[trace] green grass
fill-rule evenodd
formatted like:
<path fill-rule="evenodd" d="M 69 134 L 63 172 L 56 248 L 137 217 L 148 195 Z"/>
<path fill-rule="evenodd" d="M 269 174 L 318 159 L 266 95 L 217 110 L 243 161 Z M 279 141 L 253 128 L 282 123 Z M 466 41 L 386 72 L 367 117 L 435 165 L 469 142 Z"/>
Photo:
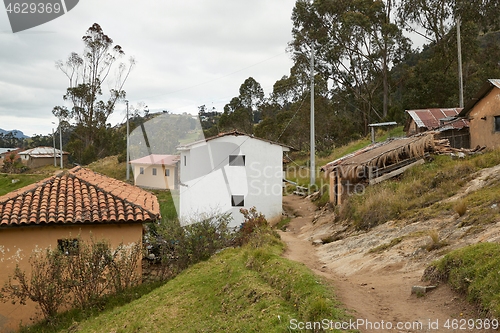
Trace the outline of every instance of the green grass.
<path fill-rule="evenodd" d="M 41 180 L 47 178 L 47 175 L 39 174 L 0 174 L 0 196 L 1 196 L 10 192 L 31 184 Z M 14 183 L 13 184 L 12 180 L 20 180 Z"/>
<path fill-rule="evenodd" d="M 432 162 L 409 169 L 399 178 L 389 180 L 374 186 L 367 186 L 362 195 L 352 195 L 340 209 L 338 218 L 351 220 L 356 228 L 366 230 L 390 220 L 405 218 L 422 220 L 438 216 L 444 213 L 453 213 L 453 204 L 442 204 L 440 201 L 457 194 L 468 181 L 472 179 L 472 174 L 482 168 L 490 167 L 500 163 L 500 151 L 496 150 L 464 160 L 453 160 L 448 156 L 435 156 Z M 481 208 L 472 209 L 473 214 L 464 218 L 480 220 L 485 208 L 492 204 L 496 199 L 499 188 L 497 184 L 490 189 L 483 189 L 467 198 L 466 203 L 468 207 L 476 206 Z"/>
<path fill-rule="evenodd" d="M 424 278 L 433 282 L 444 281 L 458 291 L 466 295 L 468 300 L 478 304 L 486 313 L 494 318 L 499 318 L 500 314 L 500 280 L 498 276 L 500 271 L 500 244 L 496 243 L 480 243 L 451 252 L 444 257 L 427 268 Z"/>
<path fill-rule="evenodd" d="M 172 220 L 177 218 L 177 213 L 173 198 L 171 192 L 167 190 L 153 190 L 155 191 L 151 191 L 157 196 L 159 202 L 161 215 L 163 219 Z"/>
<path fill-rule="evenodd" d="M 118 156 L 109 156 L 104 158 L 85 166 L 93 171 L 121 181 L 126 181 L 126 162 L 118 163 Z M 131 183 L 133 183 L 133 174 L 131 169 L 130 174 Z"/>
<path fill-rule="evenodd" d="M 302 264 L 290 261 L 280 256 L 284 246 L 276 240 L 261 248 L 248 247 L 225 250 L 205 262 L 200 263 L 188 269 L 164 285 L 126 305 L 107 310 L 97 316 L 74 323 L 69 327 L 56 332 L 226 332 L 288 332 L 291 318 L 299 321 L 344 320 L 348 318 L 335 300 L 331 289 Z M 34 330 L 29 332 L 47 332 Z"/>

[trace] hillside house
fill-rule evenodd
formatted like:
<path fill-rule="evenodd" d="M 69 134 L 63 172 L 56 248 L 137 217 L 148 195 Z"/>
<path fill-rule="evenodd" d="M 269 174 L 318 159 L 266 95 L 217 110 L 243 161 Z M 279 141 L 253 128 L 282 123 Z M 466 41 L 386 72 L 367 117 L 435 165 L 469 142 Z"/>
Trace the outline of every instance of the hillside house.
<path fill-rule="evenodd" d="M 190 224 L 198 215 L 219 212 L 223 213 L 228 212 L 232 214 L 233 220 L 230 226 L 237 227 L 243 222 L 243 215 L 239 212 L 241 208 L 247 209 L 254 207 L 269 219 L 281 217 L 282 211 L 283 169 L 283 152 L 289 151 L 290 147 L 235 131 L 233 131 L 195 142 L 179 147 L 180 154 L 180 208 L 178 212 L 182 224 Z"/>
<path fill-rule="evenodd" d="M 121 243 L 128 245 L 142 240 L 143 223 L 156 221 L 161 216 L 157 198 L 152 194 L 132 185 L 101 175 L 83 167 L 76 167 L 34 184 L 29 185 L 0 197 L 0 260 L 2 269 L 0 271 L 0 287 L 4 284 L 13 273 L 17 264 L 24 271 L 31 269 L 28 260 L 33 252 L 49 248 L 56 249 L 66 242 L 74 242 L 79 238 L 89 241 L 91 236 L 96 240 L 106 239 L 114 249 Z M 17 329 L 21 320 L 25 324 L 29 323 L 31 318 L 36 318 L 35 304 L 29 301 L 26 306 L 0 302 L 0 332 L 8 332 L 13 329 Z"/>
<path fill-rule="evenodd" d="M 405 127 L 406 134 L 409 136 L 431 130 L 440 132 L 439 133 L 438 137 L 442 139 L 448 139 L 452 148 L 470 148 L 469 135 L 469 124 L 466 119 L 458 118 L 458 115 L 463 108 L 433 108 L 431 109 L 405 110 L 409 117 Z"/>
<path fill-rule="evenodd" d="M 134 185 L 141 187 L 155 189 L 178 189 L 178 165 L 180 157 L 177 155 L 168 155 L 152 154 L 141 158 L 130 161 L 133 169 L 134 179 Z"/>
<path fill-rule="evenodd" d="M 483 85 L 475 96 L 470 100 L 466 104 L 459 116 L 466 118 L 470 124 L 470 146 L 473 148 L 479 146 L 485 146 L 488 148 L 495 148 L 500 147 L 500 79 L 489 79 Z"/>
<path fill-rule="evenodd" d="M 61 151 L 52 147 L 37 147 L 31 149 L 25 150 L 18 153 L 19 157 L 20 157 L 23 164 L 30 168 L 35 168 L 44 166 L 49 165 L 60 165 Z M 66 165 L 68 164 L 68 159 L 69 153 L 62 151 L 63 159 L 63 164 Z M 55 156 L 55 163 L 54 160 L 54 154 Z"/>

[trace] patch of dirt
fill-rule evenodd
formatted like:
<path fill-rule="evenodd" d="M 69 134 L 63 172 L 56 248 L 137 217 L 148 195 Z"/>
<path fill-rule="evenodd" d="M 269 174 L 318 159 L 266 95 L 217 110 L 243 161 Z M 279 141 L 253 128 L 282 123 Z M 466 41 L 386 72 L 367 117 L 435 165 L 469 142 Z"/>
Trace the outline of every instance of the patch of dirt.
<path fill-rule="evenodd" d="M 398 332 L 402 333 L 419 332 L 489 332 L 494 330 L 480 330 L 448 329 L 444 326 L 447 321 L 466 319 L 486 319 L 463 296 L 456 293 L 445 284 L 441 284 L 437 288 L 422 295 L 411 294 L 412 286 L 427 286 L 421 279 L 425 269 L 432 261 L 441 257 L 450 250 L 481 241 L 500 241 L 500 222 L 489 225 L 487 229 L 479 232 L 469 232 L 470 227 L 459 228 L 460 220 L 456 215 L 407 224 L 395 221 L 378 226 L 367 232 L 346 232 L 347 227 L 333 223 L 333 213 L 328 211 L 319 211 L 313 203 L 301 197 L 291 195 L 284 197 L 284 208 L 288 215 L 293 216 L 286 230 L 279 234 L 288 247 L 283 256 L 305 264 L 316 273 L 328 279 L 335 287 L 338 298 L 356 319 L 372 322 L 372 330 L 368 324 L 358 326 L 361 332 Z M 434 243 L 429 235 L 429 230 L 438 230 L 439 240 L 449 244 L 440 249 L 428 252 L 425 247 Z M 333 234 L 342 234 L 344 238 L 326 244 L 312 245 L 323 238 Z M 394 245 L 378 251 L 372 251 L 382 245 L 388 244 L 395 239 Z M 409 325 L 396 330 L 397 323 Z M 420 322 L 421 326 L 414 326 L 416 322 Z M 393 325 L 391 330 L 388 325 Z"/>

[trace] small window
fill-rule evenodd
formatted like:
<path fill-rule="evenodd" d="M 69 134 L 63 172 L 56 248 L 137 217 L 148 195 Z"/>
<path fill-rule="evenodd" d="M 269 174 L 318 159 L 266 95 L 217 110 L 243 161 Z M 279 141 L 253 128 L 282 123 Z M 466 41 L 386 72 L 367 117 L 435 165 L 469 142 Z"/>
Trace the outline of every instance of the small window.
<path fill-rule="evenodd" d="M 144 168 L 142 167 L 140 167 L 140 173 L 141 175 L 144 174 Z"/>
<path fill-rule="evenodd" d="M 156 168 L 152 168 L 152 175 L 155 176 L 157 175 L 157 169 Z"/>
<path fill-rule="evenodd" d="M 187 164 L 187 158 L 188 157 L 184 156 L 184 166 L 188 165 Z"/>
<path fill-rule="evenodd" d="M 170 176 L 170 169 L 165 169 L 165 176 L 168 177 Z"/>
<path fill-rule="evenodd" d="M 232 166 L 245 166 L 245 155 L 230 155 L 229 158 L 229 165 Z"/>
<path fill-rule="evenodd" d="M 500 116 L 496 116 L 494 117 L 495 121 L 495 130 L 496 132 L 500 132 Z"/>
<path fill-rule="evenodd" d="M 232 195 L 231 198 L 231 205 L 234 207 L 243 207 L 244 205 L 244 196 L 242 195 Z"/>
<path fill-rule="evenodd" d="M 66 255 L 75 255 L 78 253 L 79 249 L 79 244 L 78 239 L 58 239 L 58 250 Z"/>

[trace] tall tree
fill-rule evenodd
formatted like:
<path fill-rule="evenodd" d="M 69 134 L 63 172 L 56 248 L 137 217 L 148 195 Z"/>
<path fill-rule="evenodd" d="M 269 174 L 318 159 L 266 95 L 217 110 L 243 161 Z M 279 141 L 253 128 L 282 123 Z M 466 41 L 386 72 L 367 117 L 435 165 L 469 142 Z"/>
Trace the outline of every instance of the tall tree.
<path fill-rule="evenodd" d="M 393 64 L 401 60 L 409 49 L 409 40 L 404 37 L 400 28 L 392 21 L 394 0 L 343 0 L 335 1 L 319 0 L 311 2 L 304 0 L 298 0 L 292 15 L 293 25 L 293 41 L 289 44 L 292 50 L 310 56 L 314 47 L 316 69 L 331 80 L 334 90 L 347 90 L 356 96 L 356 107 L 361 113 L 366 122 L 386 118 L 388 113 L 390 89 L 389 72 Z M 382 105 L 378 102 L 382 95 Z M 295 56 L 296 61 L 303 57 Z"/>
<path fill-rule="evenodd" d="M 117 102 L 124 99 L 126 94 L 123 87 L 135 63 L 134 59 L 130 58 L 129 64 L 119 63 L 115 77 L 114 86 L 106 97 L 103 96 L 103 85 L 111 76 L 113 66 L 125 53 L 120 45 L 115 45 L 112 39 L 104 33 L 100 25 L 95 22 L 86 32 L 82 39 L 84 43 L 84 50 L 82 55 L 72 52 L 66 61 L 57 61 L 56 66 L 69 78 L 69 87 L 62 99 L 72 104 L 70 109 L 63 106 L 56 106 L 53 110 L 54 115 L 59 118 L 64 118 L 75 122 L 75 129 L 69 146 L 76 151 L 72 151 L 77 158 L 78 162 L 86 164 L 98 158 L 106 155 L 108 138 L 105 130 L 111 126 L 106 122 L 114 110 Z"/>

